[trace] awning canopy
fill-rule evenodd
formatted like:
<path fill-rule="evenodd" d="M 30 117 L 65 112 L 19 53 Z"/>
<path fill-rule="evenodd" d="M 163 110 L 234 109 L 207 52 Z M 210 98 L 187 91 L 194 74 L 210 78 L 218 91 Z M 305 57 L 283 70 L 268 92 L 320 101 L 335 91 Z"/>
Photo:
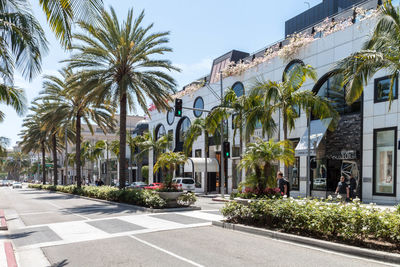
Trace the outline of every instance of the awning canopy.
<path fill-rule="evenodd" d="M 205 172 L 205 158 L 188 158 L 188 159 L 184 166 L 184 172 L 193 172 L 191 171 L 198 172 Z M 207 171 L 210 172 L 219 172 L 219 162 L 214 158 L 207 158 Z"/>
<path fill-rule="evenodd" d="M 315 156 L 316 154 L 316 149 L 319 145 L 326 132 L 328 127 L 332 120 L 331 118 L 327 118 L 329 119 L 319 120 L 314 120 L 310 122 L 310 156 Z M 295 149 L 295 156 L 307 156 L 308 152 L 308 127 L 305 132 L 301 138 L 300 141 Z"/>

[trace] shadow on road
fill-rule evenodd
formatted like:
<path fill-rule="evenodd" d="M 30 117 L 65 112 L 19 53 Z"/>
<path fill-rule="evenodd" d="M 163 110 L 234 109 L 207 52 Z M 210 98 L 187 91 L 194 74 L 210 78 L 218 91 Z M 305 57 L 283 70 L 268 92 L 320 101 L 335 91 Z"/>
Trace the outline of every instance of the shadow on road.
<path fill-rule="evenodd" d="M 12 240 L 24 238 L 29 236 L 33 234 L 34 233 L 36 233 L 36 231 L 31 231 L 29 232 L 24 232 L 12 234 L 9 234 L 8 237 L 10 239 L 14 239 Z"/>
<path fill-rule="evenodd" d="M 130 214 L 139 213 L 143 213 L 143 211 L 138 209 L 126 207 L 122 207 L 117 205 L 108 206 L 104 206 L 104 204 L 94 204 L 90 205 L 81 205 L 76 207 L 66 208 L 63 209 L 64 211 L 69 213 L 86 214 L 105 214 L 109 215 L 121 213 Z"/>
<path fill-rule="evenodd" d="M 66 266 L 68 265 L 68 261 L 69 260 L 65 259 L 61 261 L 53 264 L 49 267 L 61 267 Z"/>

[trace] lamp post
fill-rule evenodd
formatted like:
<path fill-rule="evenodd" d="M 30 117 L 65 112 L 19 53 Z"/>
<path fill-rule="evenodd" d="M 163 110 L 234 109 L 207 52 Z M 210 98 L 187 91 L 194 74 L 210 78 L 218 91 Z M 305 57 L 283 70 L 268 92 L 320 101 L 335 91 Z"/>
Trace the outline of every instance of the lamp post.
<path fill-rule="evenodd" d="M 306 197 L 310 196 L 310 174 L 311 176 L 310 161 L 311 156 L 310 154 L 311 150 L 310 143 L 310 134 L 311 122 L 310 124 L 311 116 L 311 110 L 312 109 L 308 108 L 307 125 L 307 147 L 307 172 L 306 191 Z"/>
<path fill-rule="evenodd" d="M 222 149 L 223 148 L 224 136 L 224 120 L 222 120 L 221 123 L 221 131 L 220 135 L 221 135 L 220 139 L 221 154 L 220 152 L 221 169 L 220 178 L 221 182 L 220 187 L 221 185 L 221 197 L 224 198 L 225 188 L 225 178 L 224 157 Z M 221 101 L 221 108 L 223 104 L 223 89 L 222 72 L 220 72 L 220 81 Z"/>

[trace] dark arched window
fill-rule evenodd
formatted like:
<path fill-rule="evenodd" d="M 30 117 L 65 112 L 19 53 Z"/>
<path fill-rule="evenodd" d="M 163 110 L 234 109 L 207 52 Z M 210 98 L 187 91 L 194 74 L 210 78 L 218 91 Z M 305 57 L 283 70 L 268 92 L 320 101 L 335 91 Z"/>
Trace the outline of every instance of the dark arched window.
<path fill-rule="evenodd" d="M 282 81 L 285 81 L 285 77 L 289 77 L 292 71 L 296 69 L 298 67 L 303 66 L 305 65 L 303 61 L 298 59 L 295 59 L 288 63 L 284 70 L 282 78 Z"/>
<path fill-rule="evenodd" d="M 184 141 L 185 136 L 191 124 L 190 119 L 186 117 L 183 117 L 178 123 L 176 131 L 176 140 L 177 144 L 179 143 L 183 143 Z"/>
<path fill-rule="evenodd" d="M 193 108 L 204 109 L 204 103 L 203 98 L 199 96 L 199 97 L 196 98 L 194 102 Z M 194 116 L 196 117 L 200 117 L 203 113 L 203 111 L 199 111 L 195 110 L 192 112 L 194 112 Z"/>
<path fill-rule="evenodd" d="M 164 126 L 162 124 L 158 124 L 160 125 L 157 125 L 155 132 L 155 134 L 156 140 L 157 140 L 163 136 L 166 135 L 166 131 Z"/>
<path fill-rule="evenodd" d="M 241 82 L 237 82 L 233 84 L 232 88 L 236 94 L 238 98 L 239 97 L 241 96 L 244 95 L 244 87 L 242 83 Z"/>
<path fill-rule="evenodd" d="M 345 98 L 345 86 L 342 86 L 343 79 L 342 75 L 335 72 L 336 71 L 332 71 L 322 76 L 313 88 L 313 92 L 319 96 L 323 97 L 331 101 L 331 103 L 335 108 L 338 113 L 342 115 L 344 114 L 348 114 L 360 112 L 361 108 L 361 101 L 359 98 L 357 101 L 350 105 L 347 104 Z"/>
<path fill-rule="evenodd" d="M 172 109 L 168 110 L 167 115 L 167 123 L 170 125 L 172 125 L 174 121 L 175 117 L 174 108 L 170 108 Z"/>

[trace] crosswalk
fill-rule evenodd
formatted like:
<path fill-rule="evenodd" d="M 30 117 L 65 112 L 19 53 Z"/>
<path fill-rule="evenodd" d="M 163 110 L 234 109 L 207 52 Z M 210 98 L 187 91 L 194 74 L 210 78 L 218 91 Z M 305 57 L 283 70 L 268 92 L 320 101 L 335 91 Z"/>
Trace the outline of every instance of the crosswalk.
<path fill-rule="evenodd" d="M 26 250 L 51 246 L 67 244 L 108 238 L 122 236 L 153 232 L 205 226 L 210 225 L 213 220 L 222 220 L 222 215 L 217 211 L 197 210 L 197 211 L 158 213 L 123 216 L 84 220 L 28 226 L 11 232 L 10 238 L 18 250 Z"/>

